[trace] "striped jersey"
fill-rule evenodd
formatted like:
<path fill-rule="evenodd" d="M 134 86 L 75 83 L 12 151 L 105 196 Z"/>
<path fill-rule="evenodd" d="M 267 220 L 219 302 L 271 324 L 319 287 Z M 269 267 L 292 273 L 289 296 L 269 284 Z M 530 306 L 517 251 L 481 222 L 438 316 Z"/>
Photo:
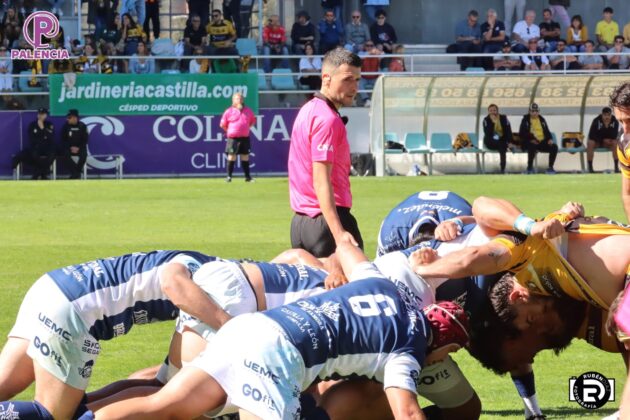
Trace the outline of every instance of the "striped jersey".
<path fill-rule="evenodd" d="M 398 387 L 415 393 L 421 367 L 424 361 L 430 334 L 430 327 L 420 308 L 395 284 L 387 280 L 374 268 L 371 277 L 350 283 L 342 287 L 277 308 L 263 312 L 275 322 L 301 354 L 305 367 L 303 390 L 316 380 L 322 380 L 353 377 L 364 377 L 384 384 L 384 388 Z"/>
<path fill-rule="evenodd" d="M 136 253 L 115 257 L 99 259 L 81 264 L 64 267 L 47 273 L 72 304 L 89 331 L 98 340 L 107 340 L 128 333 L 134 324 L 144 324 L 156 321 L 171 320 L 177 317 L 178 309 L 163 292 L 160 283 L 161 268 L 170 262 L 178 262 L 187 266 L 192 275 L 202 264 L 217 259 L 194 251 L 154 251 L 147 253 Z"/>
<path fill-rule="evenodd" d="M 410 196 L 391 210 L 382 223 L 378 236 L 377 257 L 386 253 L 408 248 L 413 240 L 419 233 L 420 227 L 427 223 L 437 226 L 441 222 L 455 217 L 472 215 L 472 207 L 464 198 L 452 192 L 446 191 L 423 191 Z"/>
<path fill-rule="evenodd" d="M 282 264 L 263 262 L 253 262 L 262 272 L 267 308 L 273 308 L 293 302 L 298 299 L 321 293 L 325 291 L 325 287 L 324 283 L 328 273 L 324 270 L 300 264 Z"/>

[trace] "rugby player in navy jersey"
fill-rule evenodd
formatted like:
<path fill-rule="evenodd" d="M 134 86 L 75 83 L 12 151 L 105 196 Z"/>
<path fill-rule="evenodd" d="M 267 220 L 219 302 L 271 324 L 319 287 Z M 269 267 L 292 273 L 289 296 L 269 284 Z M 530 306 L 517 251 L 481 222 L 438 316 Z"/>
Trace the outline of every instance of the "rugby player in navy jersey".
<path fill-rule="evenodd" d="M 31 402 L 8 401 L 0 403 L 3 411 L 11 410 L 12 419 L 71 419 L 82 402 L 96 360 L 100 352 L 99 340 L 108 340 L 128 333 L 133 325 L 175 319 L 180 308 L 217 328 L 229 319 L 228 315 L 209 298 L 191 279 L 194 272 L 203 264 L 217 258 L 191 251 L 155 251 L 147 253 L 137 253 L 96 260 L 51 271 L 43 275 L 28 291 L 19 310 L 15 324 L 0 355 L 0 401 L 11 398 L 35 381 L 35 400 Z"/>
<path fill-rule="evenodd" d="M 419 242 L 435 238 L 445 241 L 452 240 L 462 232 L 464 225 L 474 223 L 471 205 L 462 197 L 452 192 L 446 191 L 421 191 L 410 196 L 393 208 L 382 222 L 378 236 L 377 257 L 393 251 L 406 249 Z"/>
<path fill-rule="evenodd" d="M 441 306 L 429 305 L 423 312 L 405 289 L 386 279 L 371 263 L 364 261 L 357 265 L 352 275 L 357 280 L 341 288 L 260 313 L 241 315 L 228 322 L 217 334 L 211 346 L 190 365 L 185 367 L 159 392 L 149 397 L 136 398 L 111 405 L 96 412 L 96 419 L 152 419 L 156 417 L 181 418 L 194 418 L 208 411 L 227 412 L 237 407 L 264 419 L 299 419 L 300 408 L 299 395 L 315 381 L 352 376 L 366 377 L 382 383 L 395 418 L 425 418 L 417 402 L 417 380 L 423 364 L 443 357 L 449 352 L 464 346 L 468 342 L 466 314 L 456 305 Z"/>

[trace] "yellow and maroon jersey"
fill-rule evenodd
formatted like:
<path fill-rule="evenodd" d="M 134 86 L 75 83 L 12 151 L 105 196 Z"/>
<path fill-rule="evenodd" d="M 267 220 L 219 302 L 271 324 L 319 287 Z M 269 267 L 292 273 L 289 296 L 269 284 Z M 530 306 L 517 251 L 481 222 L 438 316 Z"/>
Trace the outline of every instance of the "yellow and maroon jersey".
<path fill-rule="evenodd" d="M 617 156 L 619 161 L 620 167 L 622 173 L 625 178 L 630 178 L 630 134 L 623 135 L 618 143 L 617 150 Z"/>
<path fill-rule="evenodd" d="M 502 244 L 509 250 L 511 258 L 506 270 L 514 274 L 519 284 L 538 294 L 585 301 L 599 308 L 607 310 L 609 306 L 593 290 L 587 282 L 571 265 L 565 258 L 569 236 L 565 234 L 553 240 L 548 240 L 531 236 L 527 236 L 514 232 L 509 232 L 496 237 L 493 241 Z M 553 213 L 546 218 L 557 218 L 565 223 L 565 229 L 567 233 L 593 234 L 606 235 L 630 235 L 630 227 L 612 221 L 603 217 L 584 217 L 573 220 L 569 220 L 565 214 Z"/>

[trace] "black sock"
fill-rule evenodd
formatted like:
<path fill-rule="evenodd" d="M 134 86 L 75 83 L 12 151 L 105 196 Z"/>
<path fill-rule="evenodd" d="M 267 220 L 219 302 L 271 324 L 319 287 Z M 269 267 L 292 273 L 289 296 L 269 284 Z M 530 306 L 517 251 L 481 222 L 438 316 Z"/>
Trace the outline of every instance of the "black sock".
<path fill-rule="evenodd" d="M 618 162 L 618 160 L 614 160 L 614 171 L 617 172 L 619 171 Z"/>
<path fill-rule="evenodd" d="M 241 161 L 241 164 L 246 178 L 250 178 L 250 165 L 249 161 Z"/>
<path fill-rule="evenodd" d="M 593 172 L 593 161 L 589 161 L 587 162 L 588 164 L 588 168 L 589 172 Z"/>
<path fill-rule="evenodd" d="M 232 177 L 233 171 L 235 165 L 235 161 L 228 161 L 227 167 L 227 171 L 228 177 Z"/>

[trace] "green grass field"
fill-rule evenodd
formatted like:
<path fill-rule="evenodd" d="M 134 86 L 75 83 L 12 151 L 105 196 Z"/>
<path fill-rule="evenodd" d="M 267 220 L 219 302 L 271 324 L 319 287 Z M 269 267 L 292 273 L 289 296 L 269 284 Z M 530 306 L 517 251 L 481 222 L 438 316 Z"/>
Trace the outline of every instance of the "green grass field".
<path fill-rule="evenodd" d="M 253 184 L 246 184 L 239 177 L 229 185 L 218 179 L 25 182 L 0 182 L 0 283 L 3 291 L 0 295 L 0 346 L 13 323 L 22 298 L 32 283 L 43 273 L 61 266 L 129 252 L 159 249 L 192 249 L 227 258 L 244 257 L 267 260 L 289 247 L 289 226 L 291 215 L 288 203 L 288 187 L 286 178 L 259 179 Z M 528 215 L 539 216 L 558 208 L 568 200 L 581 201 L 589 214 L 599 214 L 624 220 L 620 197 L 620 177 L 613 175 L 583 175 L 531 176 L 509 175 L 505 176 L 454 176 L 432 177 L 353 178 L 354 208 L 366 245 L 367 255 L 374 256 L 378 228 L 382 219 L 392 207 L 412 193 L 421 190 L 453 190 L 471 200 L 478 195 L 498 196 L 515 201 Z M 537 357 L 535 367 L 539 401 L 549 418 L 600 418 L 616 410 L 625 379 L 625 369 L 620 356 L 605 353 L 578 341 L 559 357 L 544 352 Z M 129 335 L 102 344 L 103 350 L 96 366 L 90 389 L 94 389 L 121 378 L 138 369 L 163 361 L 173 326 L 171 322 L 133 328 Z M 492 375 L 462 351 L 455 357 L 479 394 L 484 406 L 483 418 L 522 418 L 522 404 L 509 378 Z M 585 410 L 568 400 L 568 378 L 593 369 L 616 381 L 616 401 L 595 412 Z M 19 398 L 30 399 L 33 392 L 30 388 Z"/>

